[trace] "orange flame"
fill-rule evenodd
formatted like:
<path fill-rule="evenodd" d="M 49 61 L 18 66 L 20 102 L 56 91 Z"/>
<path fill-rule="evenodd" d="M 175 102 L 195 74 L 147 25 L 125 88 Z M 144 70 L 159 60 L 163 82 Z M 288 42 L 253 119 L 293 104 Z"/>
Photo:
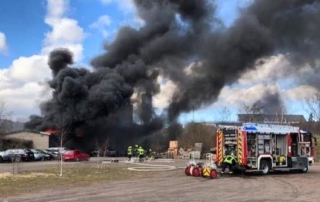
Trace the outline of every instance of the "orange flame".
<path fill-rule="evenodd" d="M 51 134 L 49 135 L 57 133 L 60 131 L 57 129 L 49 129 L 43 132 L 49 134 Z"/>

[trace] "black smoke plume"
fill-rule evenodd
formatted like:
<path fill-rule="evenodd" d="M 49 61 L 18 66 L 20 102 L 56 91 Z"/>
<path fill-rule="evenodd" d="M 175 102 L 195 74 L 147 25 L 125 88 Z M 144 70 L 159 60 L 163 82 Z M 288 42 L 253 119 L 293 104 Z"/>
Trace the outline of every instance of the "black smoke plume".
<path fill-rule="evenodd" d="M 254 103 L 253 103 L 252 107 L 255 108 L 253 107 L 257 108 L 258 112 L 264 114 L 271 114 L 269 115 L 278 114 L 285 114 L 286 112 L 286 107 L 284 102 L 279 92 L 277 91 L 274 92 L 270 90 L 266 91 L 262 98 Z"/>
<path fill-rule="evenodd" d="M 145 26 L 137 30 L 128 26 L 122 27 L 119 31 L 118 35 L 114 42 L 105 46 L 107 52 L 91 61 L 94 67 L 106 67 L 114 69 L 120 68 L 124 71 L 135 71 L 131 66 L 139 62 L 147 67 L 149 71 L 160 69 L 162 74 L 172 80 L 178 85 L 178 89 L 172 98 L 172 102 L 168 109 L 169 118 L 173 120 L 177 118 L 181 112 L 186 112 L 210 104 L 216 100 L 222 88 L 236 81 L 243 72 L 254 67 L 254 63 L 257 59 L 279 53 L 285 53 L 292 63 L 292 71 L 304 64 L 315 64 L 315 59 L 319 58 L 320 33 L 319 28 L 320 5 L 318 0 L 281 0 L 277 1 L 261 0 L 256 0 L 248 7 L 241 10 L 239 18 L 235 20 L 234 24 L 227 28 L 223 26 L 215 14 L 216 8 L 213 1 L 197 0 L 166 0 L 158 1 L 136 0 L 138 15 L 145 21 Z M 194 67 L 191 75 L 184 74 L 184 68 L 193 62 L 201 62 L 201 66 Z M 149 88 L 149 92 L 153 94 L 158 93 Z"/>
<path fill-rule="evenodd" d="M 168 109 L 169 121 L 175 121 L 180 114 L 215 102 L 223 87 L 234 83 L 243 72 L 254 68 L 256 60 L 280 53 L 285 54 L 292 64 L 292 72 L 307 64 L 317 68 L 316 61 L 320 55 L 319 47 L 320 43 L 320 0 L 256 0 L 246 8 L 242 9 L 239 16 L 230 27 L 225 27 L 215 14 L 216 8 L 214 1 L 204 0 L 134 0 L 138 15 L 144 22 L 144 26 L 138 29 L 127 26 L 122 27 L 119 31 L 115 40 L 105 45 L 105 53 L 93 59 L 91 63 L 96 70 L 90 74 L 87 70 L 67 67 L 72 61 L 68 53 L 62 54 L 58 51 L 51 54 L 50 63 L 54 78 L 49 84 L 54 90 L 53 99 L 42 105 L 43 119 L 42 127 L 52 124 L 54 119 L 58 119 L 58 112 L 63 111 L 71 116 L 64 117 L 71 126 L 93 126 L 96 122 L 106 123 L 104 119 L 110 119 L 110 115 L 129 102 L 134 91 L 141 95 L 153 96 L 159 92 L 159 85 L 156 80 L 159 75 L 172 80 L 177 86 Z M 154 114 L 150 99 L 145 99 L 145 104 L 139 108 L 143 123 L 154 125 Z M 185 73 L 185 68 L 194 63 L 190 74 Z M 36 117 L 32 120 L 39 122 L 40 117 Z"/>
<path fill-rule="evenodd" d="M 49 83 L 50 88 L 53 90 L 52 99 L 40 105 L 42 116 L 31 115 L 29 122 L 25 123 L 26 128 L 34 129 L 42 131 L 50 129 L 56 129 L 65 132 L 64 142 L 67 146 L 85 149 L 94 148 L 95 144 L 104 141 L 108 138 L 112 145 L 117 144 L 117 135 L 127 139 L 148 135 L 151 131 L 162 128 L 162 123 L 157 119 L 150 120 L 142 126 L 132 123 L 132 115 L 133 111 L 130 99 L 134 91 L 133 87 L 126 82 L 124 77 L 114 70 L 106 68 L 95 69 L 94 73 L 82 68 L 71 68 L 72 61 L 72 53 L 66 49 L 58 49 L 51 52 L 48 63 L 51 70 L 53 78 Z"/>

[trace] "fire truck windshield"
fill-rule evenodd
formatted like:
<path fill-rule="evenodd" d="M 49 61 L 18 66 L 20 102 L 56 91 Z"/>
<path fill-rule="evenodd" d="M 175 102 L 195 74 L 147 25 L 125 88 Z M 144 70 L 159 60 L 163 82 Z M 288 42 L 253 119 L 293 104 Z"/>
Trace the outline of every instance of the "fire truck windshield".
<path fill-rule="evenodd" d="M 304 133 L 303 136 L 303 141 L 306 142 L 311 142 L 311 135 L 312 137 L 311 133 Z"/>

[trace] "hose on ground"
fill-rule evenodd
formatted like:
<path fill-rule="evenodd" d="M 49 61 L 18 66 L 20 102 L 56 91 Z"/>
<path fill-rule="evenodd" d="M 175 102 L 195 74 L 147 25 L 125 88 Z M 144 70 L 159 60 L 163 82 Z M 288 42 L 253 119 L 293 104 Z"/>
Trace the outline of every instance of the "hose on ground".
<path fill-rule="evenodd" d="M 150 162 L 164 163 L 171 163 L 175 162 L 174 160 L 170 159 L 156 159 L 146 161 L 150 163 L 139 163 L 135 161 L 138 161 L 138 158 L 134 159 L 133 159 L 130 161 L 125 160 L 119 161 L 117 162 L 122 163 L 129 163 L 137 166 L 132 167 L 128 167 L 128 170 L 134 171 L 147 172 L 153 172 L 170 171 L 180 169 L 185 167 L 178 167 L 170 165 L 166 165 L 160 164 L 162 165 L 156 164 L 151 164 L 152 163 Z M 103 161 L 100 163 L 112 163 L 112 161 Z"/>
<path fill-rule="evenodd" d="M 129 167 L 128 170 L 134 171 L 149 172 L 153 172 L 158 171 L 156 172 L 166 171 L 170 171 L 179 169 L 181 169 L 175 166 L 167 165 L 152 164 L 138 163 L 132 163 L 136 165 L 140 165 L 142 166 L 133 167 Z M 162 163 L 166 162 L 170 163 L 175 161 L 168 159 L 161 159 L 163 160 L 156 159 L 158 160 L 154 160 L 154 162 L 161 161 Z"/>

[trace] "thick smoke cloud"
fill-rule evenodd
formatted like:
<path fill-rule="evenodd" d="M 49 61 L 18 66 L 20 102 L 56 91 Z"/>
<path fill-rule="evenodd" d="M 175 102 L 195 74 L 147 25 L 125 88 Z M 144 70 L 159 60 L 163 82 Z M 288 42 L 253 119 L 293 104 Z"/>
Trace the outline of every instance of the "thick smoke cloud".
<path fill-rule="evenodd" d="M 124 131 L 135 129 L 128 134 L 133 138 L 139 136 L 147 135 L 154 130 L 162 127 L 161 123 L 158 119 L 151 120 L 143 126 L 139 126 L 130 121 L 130 115 L 132 118 L 132 113 L 130 99 L 134 91 L 132 86 L 129 85 L 121 75 L 114 70 L 106 68 L 97 69 L 93 72 L 80 68 L 71 68 L 72 60 L 72 53 L 66 49 L 58 49 L 51 52 L 48 64 L 52 71 L 53 80 L 49 81 L 49 85 L 53 90 L 52 99 L 42 104 L 41 107 L 42 116 L 31 115 L 29 122 L 25 123 L 26 128 L 41 130 L 53 129 L 64 130 L 66 135 L 65 140 L 70 146 L 83 148 L 92 147 L 95 142 L 108 138 L 115 140 L 114 136 Z M 128 114 L 119 114 L 122 111 Z"/>
<path fill-rule="evenodd" d="M 128 27 L 123 27 L 113 43 L 106 45 L 106 53 L 94 59 L 91 64 L 96 67 L 107 67 L 116 69 L 120 66 L 127 71 L 135 71 L 129 65 L 138 62 L 145 64 L 148 70 L 160 69 L 162 74 L 172 80 L 178 85 L 178 89 L 172 98 L 172 102 L 168 110 L 169 118 L 174 121 L 181 112 L 186 112 L 210 104 L 216 100 L 222 88 L 226 85 L 232 84 L 245 71 L 254 67 L 254 63 L 257 59 L 279 53 L 286 54 L 292 63 L 293 71 L 305 64 L 315 64 L 315 59 L 319 58 L 319 41 L 320 35 L 318 27 L 319 23 L 320 7 L 319 1 L 313 0 L 281 0 L 277 1 L 259 0 L 254 1 L 248 8 L 242 10 L 239 17 L 231 27 L 223 29 L 221 23 L 215 16 L 215 7 L 212 1 L 198 0 L 175 0 L 150 1 L 142 0 L 135 0 L 139 16 L 145 21 L 145 26 L 138 30 Z M 193 71 L 192 75 L 186 75 L 183 70 L 188 65 L 193 62 L 202 62 Z M 157 92 L 150 90 L 153 95 Z"/>
<path fill-rule="evenodd" d="M 319 74 L 320 70 L 320 48 L 319 50 L 320 42 L 320 30 L 319 26 L 320 20 L 320 0 L 294 0 L 266 1 L 258 0 L 248 8 L 248 12 L 256 18 L 262 25 L 270 30 L 272 34 L 274 42 L 276 45 L 274 52 L 278 52 L 286 54 L 286 56 L 291 62 L 291 68 L 288 73 L 295 75 L 297 79 L 297 83 L 299 82 L 304 85 L 309 85 L 319 90 L 320 90 Z"/>
<path fill-rule="evenodd" d="M 259 100 L 254 103 L 253 103 L 252 107 L 254 107 L 258 108 L 258 112 L 264 114 L 284 114 L 286 113 L 286 109 L 285 104 L 279 92 L 277 91 L 274 92 L 270 90 L 268 91 L 266 91 L 263 97 Z"/>
<path fill-rule="evenodd" d="M 319 69 L 318 61 L 320 54 L 319 48 L 320 42 L 320 0 L 256 0 L 248 7 L 240 11 L 240 15 L 230 27 L 225 27 L 216 16 L 215 12 L 216 8 L 213 1 L 205 0 L 134 0 L 138 14 L 146 24 L 137 30 L 129 26 L 121 27 L 114 42 L 105 44 L 105 53 L 93 59 L 91 63 L 95 71 L 91 73 L 84 69 L 77 69 L 67 67 L 73 62 L 70 53 L 62 50 L 52 52 L 49 63 L 53 73 L 53 79 L 49 84 L 54 90 L 53 99 L 41 106 L 43 118 L 32 116 L 32 120 L 28 125 L 33 127 L 42 121 L 40 128 L 50 127 L 54 120 L 59 120 L 59 112 L 63 111 L 68 114 L 63 120 L 73 127 L 97 129 L 96 124 L 114 120 L 112 114 L 118 112 L 120 108 L 128 104 L 133 93 L 136 92 L 140 97 L 138 109 L 142 122 L 147 125 L 149 129 L 131 130 L 146 133 L 152 129 L 161 127 L 154 114 L 151 97 L 159 92 L 159 85 L 156 81 L 159 74 L 170 79 L 177 85 L 177 90 L 172 97 L 170 105 L 167 109 L 169 121 L 175 121 L 180 114 L 211 104 L 216 101 L 223 87 L 234 83 L 245 71 L 255 68 L 255 63 L 258 59 L 281 53 L 285 54 L 292 64 L 291 72 L 295 72 L 306 65 L 311 65 L 314 69 Z M 271 107 L 277 102 L 280 107 L 282 102 L 279 94 L 266 94 L 264 99 L 266 113 L 278 110 Z M 191 74 L 186 74 L 184 69 L 192 63 Z M 127 134 L 129 130 L 120 132 Z M 316 81 L 311 85 L 318 85 Z M 122 126 L 117 129 L 126 128 Z"/>

